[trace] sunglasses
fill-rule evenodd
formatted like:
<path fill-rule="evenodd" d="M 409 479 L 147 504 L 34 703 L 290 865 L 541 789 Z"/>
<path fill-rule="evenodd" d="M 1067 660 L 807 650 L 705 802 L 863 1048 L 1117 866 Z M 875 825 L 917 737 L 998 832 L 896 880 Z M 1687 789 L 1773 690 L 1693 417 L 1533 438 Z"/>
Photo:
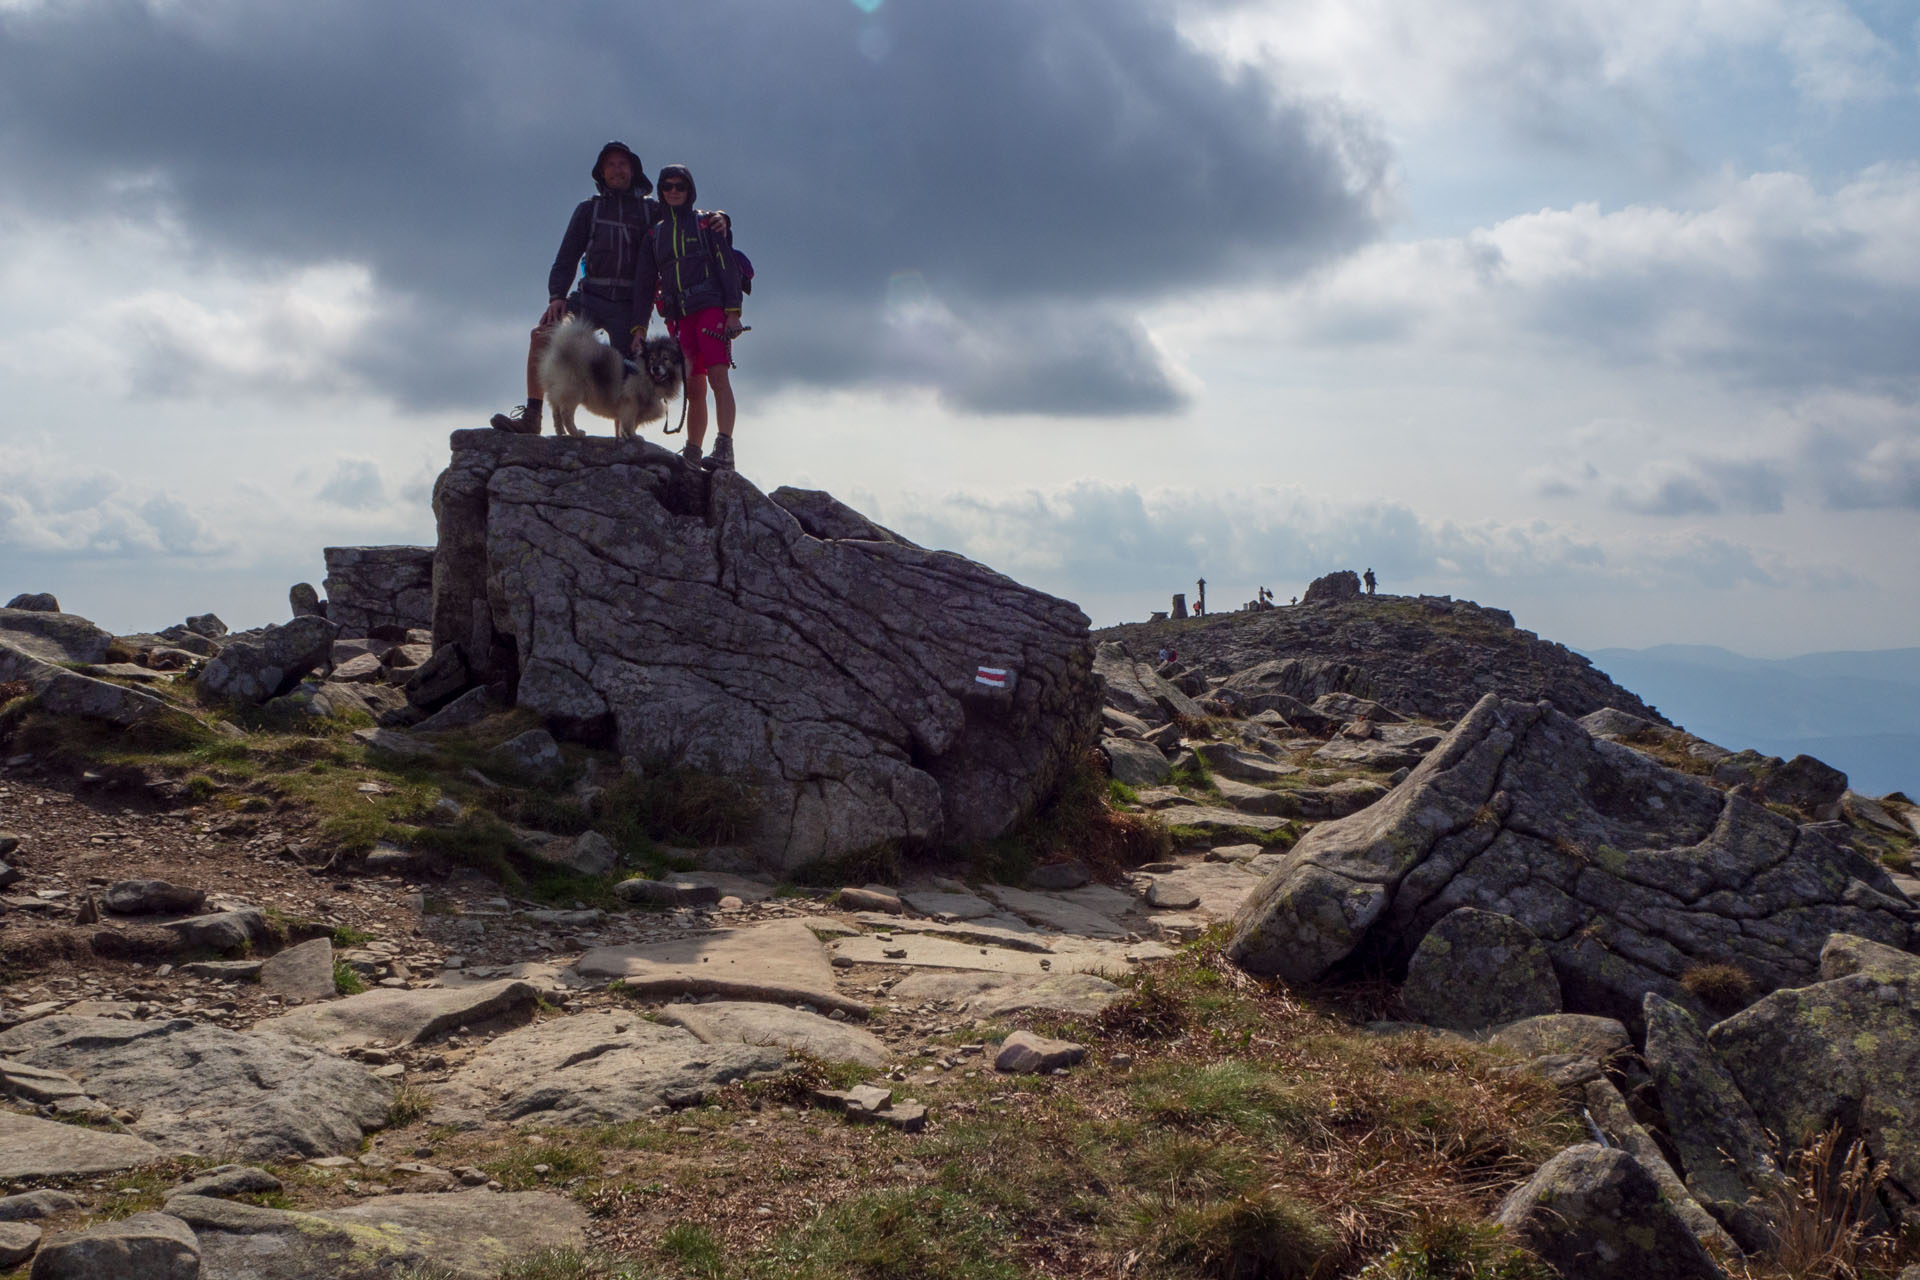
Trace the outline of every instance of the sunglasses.
<path fill-rule="evenodd" d="M 659 188 L 662 192 L 671 191 L 686 191 L 690 189 L 687 183 L 679 181 L 669 181 L 661 183 Z"/>

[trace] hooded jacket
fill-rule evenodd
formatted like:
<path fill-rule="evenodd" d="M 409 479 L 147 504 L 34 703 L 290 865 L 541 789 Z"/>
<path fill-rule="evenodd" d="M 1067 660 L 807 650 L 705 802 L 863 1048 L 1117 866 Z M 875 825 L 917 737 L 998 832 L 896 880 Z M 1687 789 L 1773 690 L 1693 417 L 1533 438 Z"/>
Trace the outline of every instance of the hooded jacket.
<path fill-rule="evenodd" d="M 667 165 L 659 173 L 660 182 L 674 176 L 688 183 L 688 199 L 678 208 L 661 203 L 658 218 L 644 240 L 633 284 L 633 297 L 643 299 L 652 298 L 657 288 L 667 318 L 673 321 L 707 308 L 718 308 L 737 314 L 741 308 L 742 290 L 738 259 L 724 239 L 706 230 L 695 207 L 697 193 L 690 171 L 683 165 Z"/>
<path fill-rule="evenodd" d="M 661 213 L 660 204 L 647 197 L 653 188 L 642 169 L 639 157 L 622 143 L 610 142 L 602 148 L 591 171 L 598 195 L 576 206 L 549 274 L 548 295 L 551 300 L 567 296 L 584 257 L 585 271 L 584 290 L 611 301 L 625 301 L 634 296 L 629 292 L 645 234 Z M 630 161 L 634 175 L 632 188 L 621 192 L 609 189 L 602 178 L 604 162 L 609 154 L 624 154 Z"/>

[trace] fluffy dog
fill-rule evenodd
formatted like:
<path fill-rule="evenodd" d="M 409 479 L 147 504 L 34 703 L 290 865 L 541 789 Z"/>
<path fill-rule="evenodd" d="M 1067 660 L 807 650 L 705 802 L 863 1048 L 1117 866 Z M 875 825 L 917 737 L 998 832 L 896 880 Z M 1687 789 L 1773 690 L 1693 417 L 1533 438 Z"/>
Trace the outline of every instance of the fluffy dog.
<path fill-rule="evenodd" d="M 580 406 L 615 421 L 618 439 L 635 440 L 639 423 L 665 418 L 667 403 L 681 391 L 686 369 L 679 343 L 667 336 L 652 337 L 642 347 L 639 363 L 625 359 L 616 348 L 598 340 L 592 324 L 577 316 L 569 316 L 558 325 L 539 361 L 538 372 L 546 403 L 551 407 L 557 433 L 578 437 L 586 435 L 574 422 L 575 409 Z"/>

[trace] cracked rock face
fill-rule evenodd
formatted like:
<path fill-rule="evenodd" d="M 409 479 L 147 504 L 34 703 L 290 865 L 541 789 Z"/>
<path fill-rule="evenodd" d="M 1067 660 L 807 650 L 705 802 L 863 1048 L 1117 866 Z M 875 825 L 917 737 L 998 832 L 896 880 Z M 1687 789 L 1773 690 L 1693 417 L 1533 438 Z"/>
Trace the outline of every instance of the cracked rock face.
<path fill-rule="evenodd" d="M 782 490 L 768 497 L 735 473 L 700 474 L 650 442 L 637 448 L 608 439 L 559 440 L 474 431 L 454 433 L 452 463 L 436 484 L 435 644 L 461 643 L 478 679 L 515 685 L 517 703 L 540 713 L 557 732 L 612 743 L 625 755 L 737 777 L 752 784 L 759 804 L 756 850 L 786 868 L 893 840 L 928 846 L 1001 835 L 1048 795 L 1067 759 L 1092 744 L 1100 697 L 1083 613 L 955 554 L 926 550 L 897 539 L 824 494 Z M 981 667 L 1009 672 L 1003 688 L 976 681 Z"/>
<path fill-rule="evenodd" d="M 1678 981 L 1690 968 L 1711 963 L 1737 964 L 1764 991 L 1813 980 L 1827 936 L 1844 931 L 1904 949 L 1911 946 L 1915 911 L 1878 866 L 1814 831 L 1589 734 L 1577 722 L 1546 705 L 1487 696 L 1389 797 L 1354 816 L 1317 827 L 1257 888 L 1236 917 L 1232 952 L 1245 968 L 1295 981 L 1312 981 L 1357 953 L 1398 968 L 1439 919 L 1462 906 L 1496 912 L 1518 921 L 1546 946 L 1567 1008 L 1636 1021 L 1648 990 L 1698 1012 L 1698 1004 Z"/>

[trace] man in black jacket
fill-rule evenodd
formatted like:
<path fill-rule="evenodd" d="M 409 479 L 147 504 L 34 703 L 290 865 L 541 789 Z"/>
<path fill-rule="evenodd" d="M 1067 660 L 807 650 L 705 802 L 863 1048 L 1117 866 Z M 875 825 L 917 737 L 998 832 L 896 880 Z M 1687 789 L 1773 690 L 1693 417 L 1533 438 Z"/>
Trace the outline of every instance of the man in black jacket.
<path fill-rule="evenodd" d="M 549 303 L 531 334 L 526 369 L 527 402 L 510 413 L 494 414 L 490 424 L 497 430 L 539 435 L 542 428 L 542 401 L 537 366 L 553 326 L 566 314 L 580 314 L 607 333 L 618 351 L 627 352 L 636 333 L 645 331 L 654 299 L 636 297 L 632 289 L 641 243 L 660 211 L 638 156 L 622 142 L 612 140 L 600 150 L 591 173 L 598 194 L 576 206 L 548 276 Z M 572 288 L 584 261 L 584 274 Z"/>

